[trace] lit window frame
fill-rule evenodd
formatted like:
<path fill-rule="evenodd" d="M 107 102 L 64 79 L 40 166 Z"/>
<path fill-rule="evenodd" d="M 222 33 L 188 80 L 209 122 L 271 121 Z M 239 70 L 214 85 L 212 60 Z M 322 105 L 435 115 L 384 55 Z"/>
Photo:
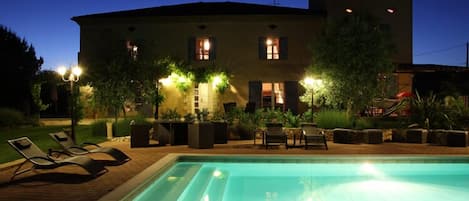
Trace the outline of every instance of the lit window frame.
<path fill-rule="evenodd" d="M 266 46 L 266 59 L 269 60 L 280 60 L 280 38 L 278 37 L 268 37 L 265 42 Z"/>
<path fill-rule="evenodd" d="M 139 47 L 133 42 L 131 41 L 127 41 L 126 46 L 128 52 L 130 57 L 134 60 L 137 60 L 138 55 L 138 51 Z"/>
<path fill-rule="evenodd" d="M 210 59 L 210 53 L 211 47 L 212 45 L 209 37 L 198 37 L 197 39 L 196 37 L 195 52 L 195 59 L 199 61 L 209 61 Z"/>
<path fill-rule="evenodd" d="M 261 106 L 262 108 L 279 109 L 284 112 L 285 110 L 285 98 L 286 100 L 285 93 L 285 84 L 282 82 L 273 82 L 265 81 L 267 82 L 262 82 L 262 95 Z M 264 99 L 267 98 L 265 97 L 270 97 L 270 101 L 266 103 Z M 268 91 L 270 93 L 266 96 L 264 93 L 264 91 Z M 269 90 L 265 90 L 264 86 L 269 86 Z"/>

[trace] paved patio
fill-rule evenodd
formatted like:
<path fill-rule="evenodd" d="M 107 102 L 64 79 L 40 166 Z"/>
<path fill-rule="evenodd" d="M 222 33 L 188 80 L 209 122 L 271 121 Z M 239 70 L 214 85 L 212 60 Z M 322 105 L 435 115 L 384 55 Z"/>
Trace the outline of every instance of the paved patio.
<path fill-rule="evenodd" d="M 188 145 L 141 148 L 135 148 L 131 149 L 128 142 L 106 142 L 101 145 L 106 146 L 110 146 L 118 148 L 122 150 L 132 158 L 132 160 L 124 164 L 117 166 L 108 166 L 108 172 L 96 178 L 92 178 L 87 175 L 85 171 L 78 167 L 70 166 L 60 168 L 52 170 L 37 170 L 37 172 L 29 172 L 16 177 L 13 182 L 8 182 L 11 176 L 15 167 L 7 168 L 0 171 L 0 201 L 22 201 L 26 200 L 30 201 L 55 200 L 80 201 L 96 200 L 131 178 L 158 160 L 170 153 L 198 153 L 221 154 L 272 154 L 295 155 L 320 155 L 355 154 L 359 155 L 380 154 L 401 154 L 424 155 L 469 155 L 469 148 L 457 148 L 438 146 L 434 146 L 426 144 L 386 143 L 377 145 L 363 144 L 358 145 L 344 144 L 335 144 L 329 141 L 329 151 L 319 148 L 305 150 L 301 148 L 292 148 L 287 150 L 283 147 L 275 148 L 266 150 L 265 148 L 258 145 L 254 145 L 250 139 L 249 141 L 231 141 L 227 144 L 217 145 L 212 149 L 193 149 L 186 147 Z M 109 159 L 107 155 L 95 154 L 92 158 L 103 160 Z"/>

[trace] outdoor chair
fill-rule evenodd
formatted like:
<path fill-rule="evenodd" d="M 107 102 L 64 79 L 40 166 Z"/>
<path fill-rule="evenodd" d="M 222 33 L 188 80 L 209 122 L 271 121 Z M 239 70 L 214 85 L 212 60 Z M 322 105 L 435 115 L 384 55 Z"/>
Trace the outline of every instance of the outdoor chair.
<path fill-rule="evenodd" d="M 314 125 L 312 124 L 302 124 L 301 127 L 302 131 L 302 135 L 304 140 L 305 145 L 305 149 L 307 149 L 308 146 L 315 146 L 319 145 L 320 146 L 324 145 L 327 151 L 328 149 L 326 137 L 324 133 L 325 132 L 321 130 Z"/>
<path fill-rule="evenodd" d="M 107 154 L 115 159 L 116 162 L 120 164 L 130 160 L 130 158 L 124 153 L 118 149 L 110 147 L 102 147 L 96 144 L 92 143 L 86 142 L 81 145 L 77 145 L 65 132 L 58 132 L 56 133 L 51 133 L 49 134 L 55 142 L 57 142 L 63 149 L 65 153 L 73 155 L 82 155 L 94 153 L 102 153 Z M 83 146 L 87 146 L 90 145 L 95 147 L 97 148 L 91 149 L 87 149 Z"/>
<path fill-rule="evenodd" d="M 268 123 L 266 124 L 265 139 L 265 146 L 267 150 L 268 146 L 285 144 L 286 148 L 288 149 L 287 139 L 287 135 L 283 132 L 282 124 L 280 123 Z"/>
<path fill-rule="evenodd" d="M 23 156 L 26 160 L 17 167 L 13 175 L 10 179 L 11 182 L 14 178 L 14 177 L 23 173 L 36 169 L 52 169 L 67 165 L 77 165 L 81 167 L 88 172 L 91 176 L 97 176 L 108 171 L 103 164 L 90 158 L 86 156 L 72 156 L 61 160 L 55 159 L 51 157 L 45 153 L 27 137 L 22 137 L 17 139 L 7 140 L 7 141 L 10 146 L 16 150 L 19 154 Z M 28 162 L 34 164 L 31 168 L 20 170 L 23 165 Z"/>

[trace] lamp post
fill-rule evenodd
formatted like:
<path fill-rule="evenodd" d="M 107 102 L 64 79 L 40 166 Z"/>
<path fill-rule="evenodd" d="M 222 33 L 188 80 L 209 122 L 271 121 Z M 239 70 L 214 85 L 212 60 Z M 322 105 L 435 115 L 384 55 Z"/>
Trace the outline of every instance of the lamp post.
<path fill-rule="evenodd" d="M 74 87 L 74 83 L 79 81 L 79 77 L 82 73 L 82 69 L 78 66 L 72 67 L 68 69 L 66 67 L 62 66 L 57 69 L 57 71 L 61 76 L 63 81 L 65 82 L 69 82 L 70 84 L 70 90 L 71 103 L 70 105 L 71 109 L 70 113 L 71 119 L 71 136 L 70 136 L 75 143 L 75 139 L 76 141 L 75 132 L 76 119 L 75 116 L 75 106 Z M 68 79 L 67 77 L 66 75 L 68 75 Z"/>
<path fill-rule="evenodd" d="M 311 91 L 311 121 L 314 122 L 314 88 L 317 86 L 322 85 L 322 80 L 318 79 L 314 79 L 313 77 L 307 77 L 304 79 L 304 83 L 307 88 Z"/>

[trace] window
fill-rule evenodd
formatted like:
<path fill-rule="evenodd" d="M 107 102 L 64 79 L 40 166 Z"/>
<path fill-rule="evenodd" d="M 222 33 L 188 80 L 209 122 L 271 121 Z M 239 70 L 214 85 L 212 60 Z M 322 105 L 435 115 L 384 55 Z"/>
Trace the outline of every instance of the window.
<path fill-rule="evenodd" d="M 279 55 L 279 39 L 277 38 L 267 38 L 266 41 L 266 46 L 267 60 L 273 60 L 271 59 L 277 60 L 280 58 Z"/>
<path fill-rule="evenodd" d="M 135 43 L 131 41 L 127 41 L 126 45 L 127 49 L 128 52 L 130 57 L 134 60 L 136 60 L 138 55 L 138 47 Z"/>
<path fill-rule="evenodd" d="M 215 60 L 215 51 L 216 41 L 214 37 L 190 37 L 188 43 L 188 57 L 189 61 L 211 61 Z"/>
<path fill-rule="evenodd" d="M 277 83 L 266 82 L 262 83 L 262 107 L 264 108 L 279 109 L 282 111 L 284 110 L 284 102 L 285 104 L 284 97 L 284 92 L 285 92 L 283 83 Z"/>
<path fill-rule="evenodd" d="M 285 37 L 260 37 L 259 40 L 259 57 L 260 59 L 269 60 L 283 60 L 287 59 L 287 38 Z"/>
<path fill-rule="evenodd" d="M 196 43 L 196 60 L 210 60 L 210 53 L 211 43 L 209 39 L 210 38 L 197 38 Z"/>

